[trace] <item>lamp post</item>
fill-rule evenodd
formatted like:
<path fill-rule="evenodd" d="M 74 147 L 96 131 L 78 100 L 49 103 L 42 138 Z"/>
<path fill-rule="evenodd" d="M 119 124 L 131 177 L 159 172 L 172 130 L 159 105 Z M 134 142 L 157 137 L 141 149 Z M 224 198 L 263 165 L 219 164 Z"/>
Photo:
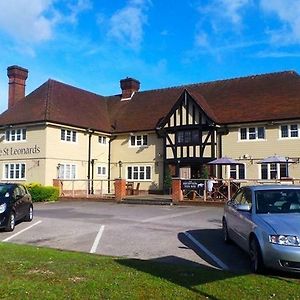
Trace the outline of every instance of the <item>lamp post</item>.
<path fill-rule="evenodd" d="M 119 171 L 119 178 L 123 177 L 122 176 L 122 161 L 118 161 Z"/>

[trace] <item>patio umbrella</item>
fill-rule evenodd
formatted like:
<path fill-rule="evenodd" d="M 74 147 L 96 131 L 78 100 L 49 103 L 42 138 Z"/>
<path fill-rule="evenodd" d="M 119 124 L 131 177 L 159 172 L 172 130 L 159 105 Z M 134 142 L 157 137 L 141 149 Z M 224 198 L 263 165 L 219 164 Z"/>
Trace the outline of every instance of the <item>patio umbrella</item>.
<path fill-rule="evenodd" d="M 243 164 L 231 158 L 224 156 L 225 157 L 218 158 L 209 162 L 208 163 L 208 164 L 215 165 L 238 165 Z"/>
<path fill-rule="evenodd" d="M 259 164 L 263 164 L 280 163 L 295 163 L 294 161 L 287 157 L 286 157 L 275 155 L 268 157 L 258 162 Z"/>

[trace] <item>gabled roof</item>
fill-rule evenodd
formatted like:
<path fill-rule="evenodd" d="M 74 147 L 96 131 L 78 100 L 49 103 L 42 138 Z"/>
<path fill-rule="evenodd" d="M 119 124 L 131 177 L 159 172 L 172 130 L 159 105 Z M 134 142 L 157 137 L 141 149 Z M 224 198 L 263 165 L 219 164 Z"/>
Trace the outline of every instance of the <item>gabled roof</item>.
<path fill-rule="evenodd" d="M 107 102 L 104 97 L 53 80 L 48 80 L 47 82 L 21 100 L 13 107 L 4 112 L 0 117 L 0 125 L 16 124 L 42 122 L 45 121 L 85 128 L 89 128 L 106 132 L 111 132 L 109 116 L 107 106 Z"/>
<path fill-rule="evenodd" d="M 218 124 L 227 124 L 296 119 L 300 119 L 300 76 L 293 71 L 274 73 L 212 82 L 186 85 L 174 87 L 140 92 L 136 92 L 130 100 L 121 100 L 121 95 L 105 97 L 52 80 L 49 80 L 19 102 L 14 106 L 0 115 L 0 125 L 31 123 L 46 121 L 85 128 L 89 128 L 105 132 L 129 132 L 154 130 L 159 122 L 167 116 L 182 94 L 186 91 L 209 117 Z"/>

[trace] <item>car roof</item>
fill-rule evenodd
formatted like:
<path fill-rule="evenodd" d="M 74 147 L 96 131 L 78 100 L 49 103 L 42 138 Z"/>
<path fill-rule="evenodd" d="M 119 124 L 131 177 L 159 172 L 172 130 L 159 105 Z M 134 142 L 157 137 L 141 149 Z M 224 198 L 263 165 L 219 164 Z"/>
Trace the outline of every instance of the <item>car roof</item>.
<path fill-rule="evenodd" d="M 244 188 L 248 188 L 252 190 L 252 191 L 267 190 L 282 190 L 291 189 L 295 190 L 296 189 L 300 189 L 300 185 L 288 184 L 259 184 L 261 185 L 256 185 L 244 186 Z"/>

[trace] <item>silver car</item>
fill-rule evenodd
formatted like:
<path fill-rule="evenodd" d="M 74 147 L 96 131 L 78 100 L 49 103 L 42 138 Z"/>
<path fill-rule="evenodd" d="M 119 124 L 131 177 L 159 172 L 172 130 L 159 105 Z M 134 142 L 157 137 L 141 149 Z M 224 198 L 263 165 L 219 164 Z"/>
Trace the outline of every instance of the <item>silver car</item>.
<path fill-rule="evenodd" d="M 240 188 L 230 201 L 227 202 L 224 208 L 223 221 L 223 237 L 225 242 L 233 241 L 250 255 L 250 265 L 252 272 L 261 273 L 266 268 L 270 268 L 288 271 L 300 272 L 300 186 L 292 185 L 257 185 L 255 186 L 247 186 Z"/>

